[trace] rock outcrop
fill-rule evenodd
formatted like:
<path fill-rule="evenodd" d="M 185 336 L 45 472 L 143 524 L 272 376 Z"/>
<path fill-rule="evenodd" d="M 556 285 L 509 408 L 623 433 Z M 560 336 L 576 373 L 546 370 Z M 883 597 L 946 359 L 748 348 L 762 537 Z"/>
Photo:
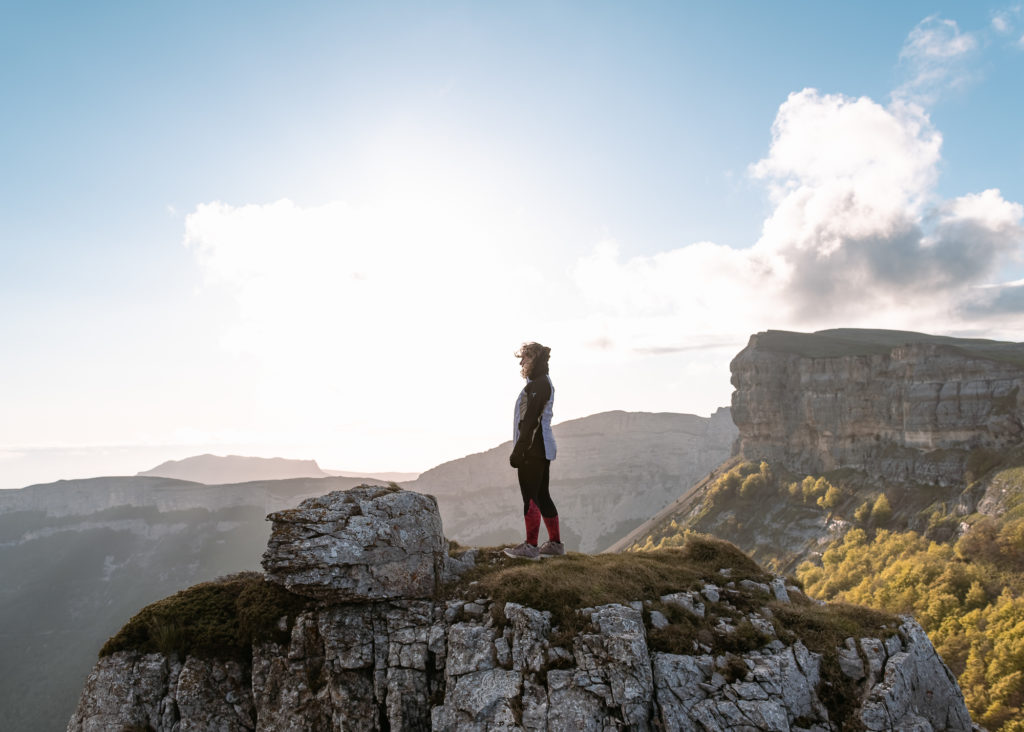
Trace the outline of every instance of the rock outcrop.
<path fill-rule="evenodd" d="M 272 480 L 211 486 L 163 477 L 120 477 L 65 481 L 0 492 L 0 565 L 6 569 L 0 591 L 0 624 L 8 633 L 0 663 L 0 675 L 13 681 L 0 686 L 0 707 L 6 710 L 4 732 L 33 732 L 62 725 L 73 710 L 83 680 L 95 661 L 94 651 L 137 609 L 186 587 L 230 573 L 257 569 L 269 534 L 266 513 L 294 507 L 301 500 L 369 482 L 409 479 L 408 475 L 372 475 L 361 478 L 343 477 Z M 726 408 L 710 418 L 676 414 L 605 413 L 555 425 L 561 449 L 552 479 L 564 519 L 562 537 L 570 549 L 602 549 L 684 490 L 728 455 L 736 432 Z M 411 486 L 418 492 L 436 494 L 450 537 L 468 545 L 490 545 L 521 540 L 522 524 L 519 492 L 505 446 L 441 466 Z M 200 457 L 150 471 L 185 476 L 203 483 L 254 477 L 253 469 L 320 470 L 314 466 L 285 461 Z"/>
<path fill-rule="evenodd" d="M 61 728 L 73 711 L 84 679 L 95 662 L 95 652 L 131 615 L 144 606 L 181 589 L 231 573 L 257 569 L 270 533 L 266 513 L 292 507 L 305 498 L 366 483 L 366 479 L 338 478 L 281 480 L 212 486 L 154 477 L 116 477 L 66 481 L 0 492 L 0 565 L 3 569 L 0 587 L 0 624 L 5 634 L 0 662 L 0 703 L 3 732 L 31 732 Z"/>
<path fill-rule="evenodd" d="M 816 474 L 847 467 L 887 481 L 950 485 L 962 481 L 969 452 L 977 448 L 999 449 L 1022 442 L 1024 428 L 1024 344 L 938 337 L 915 333 L 844 329 L 808 334 L 771 331 L 756 334 L 732 362 L 733 403 L 731 412 L 740 434 L 740 452 L 751 460 L 761 458 L 784 465 L 795 473 Z"/>
<path fill-rule="evenodd" d="M 720 580 L 660 597 L 579 609 L 577 633 L 554 626 L 551 613 L 474 594 L 471 582 L 460 585 L 468 596 L 422 596 L 425 587 L 407 571 L 383 593 L 372 588 L 357 602 L 351 586 L 370 587 L 379 577 L 373 563 L 394 564 L 396 555 L 383 547 L 401 547 L 406 518 L 416 517 L 426 528 L 410 542 L 421 548 L 410 555 L 436 556 L 436 548 L 445 544 L 438 522 L 431 520 L 432 498 L 368 487 L 335 494 L 275 516 L 275 538 L 267 552 L 268 582 L 292 586 L 318 599 L 292 618 L 281 618 L 282 638 L 257 641 L 242 659 L 186 653 L 184 657 L 126 649 L 103 657 L 90 675 L 67 730 L 77 732 L 133 728 L 164 730 L 319 730 L 323 729 L 554 730 L 835 730 L 856 720 L 869 730 L 968 730 L 972 727 L 956 683 L 917 624 L 908 618 L 873 637 L 850 637 L 829 657 L 811 650 L 802 639 L 777 632 L 773 619 L 789 607 L 813 605 L 780 577 L 770 583 L 730 579 L 730 568 L 723 568 Z M 652 634 L 674 626 L 679 627 L 715 621 L 716 633 L 699 635 L 681 652 L 652 651 Z M 441 557 L 433 578 L 452 579 L 472 564 L 473 550 L 458 560 Z M 737 647 L 743 633 L 757 641 L 736 653 L 712 649 L 717 634 Z M 405 581 L 413 597 L 377 599 Z M 321 563 L 323 586 L 313 590 L 312 566 Z M 304 546 L 311 552 L 303 565 L 295 563 Z M 300 566 L 297 575 L 280 567 Z M 366 579 L 349 582 L 354 573 Z"/>
<path fill-rule="evenodd" d="M 297 594 L 339 602 L 430 597 L 436 593 L 441 582 L 448 546 L 442 534 L 440 517 L 434 497 L 390 487 L 361 486 L 350 490 L 307 499 L 296 508 L 269 514 L 273 526 L 263 564 L 268 580 L 280 584 Z"/>

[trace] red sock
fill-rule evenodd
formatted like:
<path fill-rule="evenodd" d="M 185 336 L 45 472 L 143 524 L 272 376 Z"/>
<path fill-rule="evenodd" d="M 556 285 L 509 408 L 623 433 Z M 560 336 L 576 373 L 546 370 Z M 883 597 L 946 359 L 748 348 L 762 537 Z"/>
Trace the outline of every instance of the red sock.
<path fill-rule="evenodd" d="M 536 546 L 538 542 L 538 538 L 541 515 L 538 507 L 531 499 L 529 508 L 525 515 L 526 535 L 526 539 L 527 543 Z"/>
<path fill-rule="evenodd" d="M 559 519 L 557 514 L 552 517 L 544 517 L 544 521 L 550 540 L 559 544 L 560 542 Z"/>

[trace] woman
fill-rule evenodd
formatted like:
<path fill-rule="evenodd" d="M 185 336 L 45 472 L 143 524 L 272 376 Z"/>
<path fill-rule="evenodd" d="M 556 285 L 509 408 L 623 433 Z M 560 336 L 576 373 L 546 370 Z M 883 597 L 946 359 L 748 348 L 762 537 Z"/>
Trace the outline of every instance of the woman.
<path fill-rule="evenodd" d="M 548 364 L 551 349 L 534 342 L 524 343 L 515 355 L 520 359 L 521 375 L 528 380 L 516 402 L 514 418 L 514 446 L 510 459 L 511 467 L 516 468 L 523 501 L 526 532 L 526 541 L 515 547 L 505 549 L 503 553 L 514 558 L 539 559 L 543 557 L 562 555 L 566 552 L 560 540 L 558 512 L 549 494 L 549 480 L 550 462 L 556 458 L 556 446 L 551 427 L 553 408 L 554 388 L 550 378 Z M 545 524 L 549 539 L 542 547 L 537 546 L 541 517 Z"/>

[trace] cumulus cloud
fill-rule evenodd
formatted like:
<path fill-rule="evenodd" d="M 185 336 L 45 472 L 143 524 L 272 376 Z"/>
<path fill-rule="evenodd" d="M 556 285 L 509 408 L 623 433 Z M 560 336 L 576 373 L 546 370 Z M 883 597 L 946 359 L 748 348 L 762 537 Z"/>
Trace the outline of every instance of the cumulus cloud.
<path fill-rule="evenodd" d="M 769 154 L 751 167 L 751 175 L 768 186 L 774 206 L 755 245 L 744 250 L 703 242 L 653 256 L 621 260 L 615 247 L 605 244 L 575 269 L 577 283 L 593 305 L 600 307 L 636 349 L 675 348 L 688 341 L 706 341 L 716 333 L 740 335 L 770 327 L 814 328 L 846 325 L 947 330 L 957 318 L 978 318 L 1023 304 L 1018 292 L 978 294 L 1002 263 L 1020 255 L 1024 239 L 1024 206 L 1006 200 L 994 189 L 943 201 L 936 193 L 942 138 L 921 106 L 897 99 L 886 107 L 867 98 L 853 98 L 807 89 L 790 95 L 777 112 Z"/>
<path fill-rule="evenodd" d="M 956 22 L 936 16 L 930 16 L 919 23 L 909 34 L 900 53 L 900 65 L 906 81 L 894 92 L 894 97 L 926 104 L 933 102 L 947 89 L 961 87 L 971 79 L 971 73 L 967 62 L 979 44 L 977 35 L 969 32 L 962 32 Z"/>
<path fill-rule="evenodd" d="M 563 270 L 551 257 L 565 247 L 525 220 L 508 198 L 480 195 L 480 175 L 438 186 L 434 177 L 445 161 L 422 165 L 422 179 L 395 187 L 390 180 L 365 200 L 305 207 L 288 200 L 259 205 L 203 204 L 187 217 L 185 244 L 192 250 L 209 287 L 229 294 L 236 311 L 227 343 L 242 360 L 268 373 L 267 398 L 323 404 L 319 414 L 372 414 L 382 435 L 389 429 L 387 405 L 411 428 L 410 413 L 435 420 L 440 388 L 456 379 L 468 422 L 476 409 L 482 421 L 504 403 L 489 380 L 507 366 L 514 343 L 527 338 L 558 343 L 559 370 L 571 364 L 578 393 L 600 394 L 602 409 L 636 403 L 627 386 L 610 379 L 626 365 L 662 382 L 673 357 L 720 370 L 751 333 L 769 328 L 810 329 L 851 325 L 945 332 L 976 330 L 1008 338 L 1007 314 L 1024 312 L 1024 286 L 998 283 L 1000 271 L 1024 248 L 1024 208 L 993 188 L 946 199 L 937 193 L 943 139 L 921 102 L 932 91 L 959 83 L 978 40 L 949 21 L 929 17 L 912 31 L 899 60 L 909 79 L 887 103 L 806 89 L 792 94 L 778 107 L 767 154 L 747 171 L 769 192 L 771 207 L 758 238 L 744 249 L 704 241 L 647 256 L 628 256 L 630 242 L 604 241 Z M 666 409 L 661 401 L 640 408 Z M 708 408 L 723 401 L 711 395 Z"/>

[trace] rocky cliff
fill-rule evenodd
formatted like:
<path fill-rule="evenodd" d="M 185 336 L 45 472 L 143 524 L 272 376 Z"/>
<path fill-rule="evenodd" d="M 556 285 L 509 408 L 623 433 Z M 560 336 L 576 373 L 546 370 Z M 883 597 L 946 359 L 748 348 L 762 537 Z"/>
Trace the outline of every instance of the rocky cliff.
<path fill-rule="evenodd" d="M 162 477 L 138 476 L 66 481 L 0 493 L 0 624 L 8 633 L 0 668 L 0 708 L 8 710 L 2 727 L 13 732 L 51 729 L 66 720 L 97 649 L 126 616 L 171 592 L 232 572 L 255 569 L 269 535 L 265 514 L 293 506 L 300 500 L 367 482 L 365 478 L 267 480 L 213 486 Z M 612 412 L 567 422 L 555 427 L 561 447 L 552 482 L 566 526 L 562 534 L 569 547 L 601 548 L 682 492 L 695 479 L 726 457 L 736 433 L 726 409 L 709 419 L 689 415 Z M 522 524 L 518 487 L 507 461 L 510 446 L 441 465 L 414 484 L 421 492 L 436 492 L 451 537 L 465 543 L 492 544 L 521 540 Z M 253 467 L 304 471 L 313 464 L 206 456 L 155 470 L 189 468 L 191 477 L 207 481 L 254 476 Z"/>
<path fill-rule="evenodd" d="M 727 409 L 720 409 L 708 419 L 688 414 L 607 412 L 554 425 L 554 432 L 560 451 L 552 467 L 552 494 L 563 520 L 562 536 L 569 549 L 587 552 L 601 551 L 673 500 L 730 455 L 737 432 Z M 522 540 L 522 507 L 515 471 L 508 466 L 511 443 L 504 443 L 496 448 L 437 466 L 403 487 L 437 496 L 448 537 L 467 545 L 493 545 Z"/>
<path fill-rule="evenodd" d="M 674 502 L 612 546 L 612 551 L 669 544 L 687 530 L 703 531 L 729 540 L 778 571 L 791 572 L 805 559 L 817 560 L 828 546 L 853 527 L 924 532 L 931 538 L 947 541 L 966 530 L 974 514 L 1000 515 L 998 488 L 984 473 L 997 464 L 1017 465 L 1013 452 L 1024 438 L 1024 344 L 952 338 L 897 331 L 842 329 L 809 334 L 772 331 L 756 334 L 732 362 L 733 416 L 739 431 L 739 456 L 720 466 Z M 892 515 L 870 519 L 872 504 L 884 493 Z M 837 489 L 827 497 L 828 483 L 800 486 L 807 475 L 827 478 Z"/>
<path fill-rule="evenodd" d="M 156 730 L 495 729 L 842 730 L 970 730 L 971 724 L 955 681 L 915 622 L 846 607 L 822 608 L 780 577 L 770 577 L 729 545 L 697 537 L 682 550 L 644 555 L 569 556 L 534 563 L 469 552 L 449 557 L 433 498 L 387 488 L 366 486 L 312 500 L 277 514 L 263 564 L 268 574 L 197 587 L 145 609 L 109 642 L 89 678 L 67 730 L 152 729 Z M 611 602 L 616 592 L 634 597 Z"/>
<path fill-rule="evenodd" d="M 7 732 L 32 732 L 60 728 L 72 711 L 83 679 L 94 662 L 96 650 L 133 612 L 167 594 L 220 575 L 259 567 L 258 557 L 269 537 L 265 514 L 291 506 L 306 497 L 359 485 L 364 480 L 339 478 L 255 482 L 242 485 L 209 486 L 163 478 L 125 477 L 68 481 L 0 492 L 0 623 L 4 636 L 0 665 L 0 707 L 5 711 L 1 727 Z"/>
<path fill-rule="evenodd" d="M 979 448 L 1000 449 L 1020 443 L 1024 434 L 1024 345 L 977 339 L 959 339 L 896 331 L 840 329 L 809 334 L 773 331 L 756 334 L 731 363 L 733 387 L 732 417 L 740 433 L 740 451 L 750 459 L 766 459 L 801 474 L 819 474 L 840 468 L 853 469 L 891 482 L 914 482 L 947 486 L 962 483 L 970 451 Z"/>

